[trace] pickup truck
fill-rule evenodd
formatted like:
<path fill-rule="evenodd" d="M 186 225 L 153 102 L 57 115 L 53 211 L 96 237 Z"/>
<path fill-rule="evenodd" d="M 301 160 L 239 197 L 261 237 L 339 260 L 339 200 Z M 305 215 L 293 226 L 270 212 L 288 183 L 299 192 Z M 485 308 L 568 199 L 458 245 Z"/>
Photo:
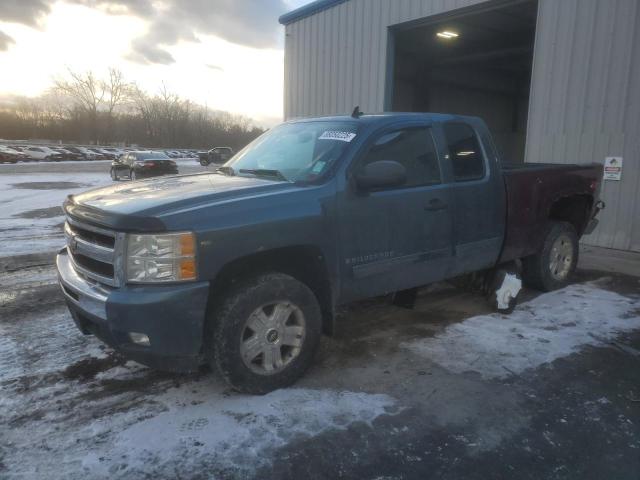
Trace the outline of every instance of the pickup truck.
<path fill-rule="evenodd" d="M 492 279 L 494 299 L 504 311 L 511 308 L 520 288 L 520 268 L 525 284 L 544 291 L 562 287 L 576 267 L 579 237 L 594 228 L 601 203 L 598 199 L 602 165 L 502 164 L 485 123 L 478 118 L 440 114 L 394 114 L 339 116 L 286 122 L 261 136 L 214 172 L 164 177 L 105 187 L 69 196 L 65 202 L 67 246 L 56 256 L 59 281 L 76 325 L 86 334 L 93 334 L 129 358 L 158 369 L 187 372 L 208 363 L 239 391 L 261 394 L 294 383 L 311 363 L 322 333 L 333 333 L 336 306 L 360 299 L 394 293 L 403 296 L 420 286 L 473 273 Z"/>
<path fill-rule="evenodd" d="M 233 155 L 233 150 L 229 147 L 216 147 L 204 152 L 198 152 L 198 156 L 199 162 L 202 166 L 207 166 L 211 164 L 220 165 L 225 163 L 230 160 Z"/>

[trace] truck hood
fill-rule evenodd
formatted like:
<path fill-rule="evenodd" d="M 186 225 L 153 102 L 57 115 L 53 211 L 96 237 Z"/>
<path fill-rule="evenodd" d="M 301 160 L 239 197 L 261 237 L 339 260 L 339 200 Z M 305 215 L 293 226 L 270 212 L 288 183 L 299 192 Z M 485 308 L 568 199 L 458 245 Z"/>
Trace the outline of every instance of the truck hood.
<path fill-rule="evenodd" d="M 286 190 L 300 188 L 291 183 L 246 177 L 230 176 L 211 173 L 161 177 L 140 181 L 115 185 L 91 190 L 83 193 L 70 196 L 65 204 L 67 213 L 84 220 L 126 230 L 149 229 L 162 228 L 162 222 L 157 221 L 158 216 L 184 209 L 243 198 L 273 193 Z"/>

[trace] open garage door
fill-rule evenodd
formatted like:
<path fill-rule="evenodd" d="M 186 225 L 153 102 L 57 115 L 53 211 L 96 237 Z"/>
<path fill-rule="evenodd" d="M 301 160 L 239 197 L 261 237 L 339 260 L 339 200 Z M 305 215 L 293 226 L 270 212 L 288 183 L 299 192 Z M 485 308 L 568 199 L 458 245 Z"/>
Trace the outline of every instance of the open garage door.
<path fill-rule="evenodd" d="M 492 131 L 496 142 L 504 158 L 511 162 L 524 162 L 524 157 L 537 11 L 537 0 L 488 4 L 439 17 L 430 17 L 416 23 L 395 27 L 393 31 L 393 67 L 390 88 L 390 105 L 393 111 L 411 111 L 452 113 L 479 116 L 485 119 Z"/>

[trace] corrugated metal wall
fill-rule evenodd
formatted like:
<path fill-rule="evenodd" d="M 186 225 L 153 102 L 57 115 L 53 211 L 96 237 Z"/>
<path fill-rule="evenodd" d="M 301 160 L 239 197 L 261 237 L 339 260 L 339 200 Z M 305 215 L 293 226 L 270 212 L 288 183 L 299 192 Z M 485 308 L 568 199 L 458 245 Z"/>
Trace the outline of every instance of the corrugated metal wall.
<path fill-rule="evenodd" d="M 350 0 L 286 26 L 285 49 L 285 118 L 350 112 L 356 104 L 365 112 L 383 111 L 385 88 L 387 35 L 389 26 L 484 2 L 481 0 Z"/>
<path fill-rule="evenodd" d="M 623 178 L 621 182 L 606 182 L 603 195 L 608 207 L 596 232 L 584 241 L 589 244 L 640 252 L 640 0 L 539 0 L 539 8 L 527 144 L 526 161 L 580 163 L 603 162 L 605 156 L 624 156 Z M 286 26 L 285 47 L 285 118 L 350 112 L 354 105 L 360 105 L 363 111 L 382 111 L 385 104 L 385 85 L 387 66 L 387 42 L 389 26 L 482 3 L 482 0 L 351 0 Z"/>
<path fill-rule="evenodd" d="M 601 224 L 592 235 L 584 239 L 584 243 L 619 249 L 640 251 L 640 2 L 636 0 L 540 0 L 528 128 L 526 160 L 532 162 L 576 163 L 603 162 L 606 156 L 624 156 L 622 181 L 605 181 L 603 197 L 608 207 L 601 216 Z"/>

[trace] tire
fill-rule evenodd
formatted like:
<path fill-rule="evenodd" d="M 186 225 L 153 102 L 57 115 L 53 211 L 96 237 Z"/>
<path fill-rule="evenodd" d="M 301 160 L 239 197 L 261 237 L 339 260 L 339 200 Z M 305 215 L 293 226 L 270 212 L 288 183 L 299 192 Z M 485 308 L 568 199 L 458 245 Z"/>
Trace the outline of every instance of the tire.
<path fill-rule="evenodd" d="M 118 181 L 119 179 L 119 178 L 116 171 L 112 168 L 110 171 L 110 174 L 113 181 Z"/>
<path fill-rule="evenodd" d="M 136 170 L 130 170 L 130 180 L 133 181 L 137 180 L 137 175 L 135 171 Z"/>
<path fill-rule="evenodd" d="M 577 265 L 579 251 L 577 234 L 573 226 L 566 222 L 555 221 L 550 223 L 542 248 L 537 254 L 523 259 L 523 280 L 526 285 L 535 289 L 546 292 L 561 288 L 567 284 Z"/>
<path fill-rule="evenodd" d="M 229 385 L 239 392 L 254 394 L 265 394 L 271 391 L 289 386 L 302 376 L 312 362 L 320 340 L 322 328 L 322 319 L 319 304 L 314 294 L 307 286 L 290 276 L 279 273 L 269 273 L 250 278 L 233 288 L 209 315 L 210 336 L 206 348 L 212 367 L 217 370 Z M 275 358 L 280 356 L 280 364 Z M 276 318 L 282 320 L 272 322 Z"/>

